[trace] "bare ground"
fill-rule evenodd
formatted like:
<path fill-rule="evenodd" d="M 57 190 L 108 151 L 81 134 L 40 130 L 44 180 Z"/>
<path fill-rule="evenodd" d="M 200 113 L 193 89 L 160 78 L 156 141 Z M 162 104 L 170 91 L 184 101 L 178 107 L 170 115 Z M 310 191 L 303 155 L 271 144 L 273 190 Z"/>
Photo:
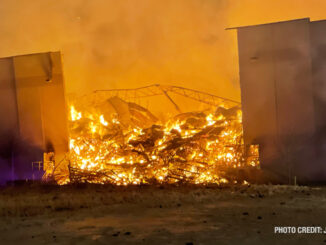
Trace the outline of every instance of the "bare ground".
<path fill-rule="evenodd" d="M 273 185 L 209 187 L 201 186 L 157 186 L 121 187 L 84 185 L 86 186 L 49 186 L 11 187 L 0 190 L 0 244 L 137 244 L 195 244 L 326 244 L 326 234 L 274 234 L 274 226 L 326 226 L 326 187 L 271 186 Z"/>

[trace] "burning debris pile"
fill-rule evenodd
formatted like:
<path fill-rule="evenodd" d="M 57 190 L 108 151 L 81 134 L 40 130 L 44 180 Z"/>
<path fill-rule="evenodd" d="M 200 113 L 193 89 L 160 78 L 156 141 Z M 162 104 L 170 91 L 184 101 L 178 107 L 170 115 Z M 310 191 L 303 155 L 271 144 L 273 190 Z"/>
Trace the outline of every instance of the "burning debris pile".
<path fill-rule="evenodd" d="M 182 113 L 177 115 L 166 122 L 159 121 L 153 114 L 143 107 L 134 103 L 127 102 L 115 96 L 92 108 L 87 108 L 77 105 L 71 105 L 70 112 L 70 138 L 69 176 L 70 182 L 109 183 L 120 185 L 155 183 L 171 183 L 182 182 L 196 184 L 237 182 L 236 178 L 228 174 L 232 169 L 254 168 L 258 166 L 257 156 L 257 148 L 251 148 L 253 157 L 245 159 L 242 135 L 241 112 L 240 107 L 236 106 L 228 109 L 222 106 L 210 110 Z M 63 183 L 69 181 L 64 179 Z"/>

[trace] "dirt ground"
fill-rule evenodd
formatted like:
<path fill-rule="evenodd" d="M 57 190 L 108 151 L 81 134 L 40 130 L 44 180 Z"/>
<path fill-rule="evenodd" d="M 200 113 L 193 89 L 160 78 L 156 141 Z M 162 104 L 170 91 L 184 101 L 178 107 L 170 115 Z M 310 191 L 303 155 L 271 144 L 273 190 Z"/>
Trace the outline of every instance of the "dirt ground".
<path fill-rule="evenodd" d="M 57 187 L 49 186 L 11 187 L 0 190 L 0 244 L 126 244 L 182 244 L 194 245 L 205 244 L 326 244 L 326 233 L 314 234 L 274 234 L 274 226 L 319 226 L 324 229 L 326 225 L 326 187 L 270 186 L 272 185 L 219 187 L 189 186 L 131 187 L 95 186 L 85 186 L 75 186 Z"/>

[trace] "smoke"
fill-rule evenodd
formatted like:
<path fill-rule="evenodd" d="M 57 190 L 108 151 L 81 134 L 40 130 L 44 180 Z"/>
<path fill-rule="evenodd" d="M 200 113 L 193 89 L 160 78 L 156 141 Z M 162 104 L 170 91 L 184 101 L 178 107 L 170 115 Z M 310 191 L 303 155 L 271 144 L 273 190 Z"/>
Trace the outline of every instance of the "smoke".
<path fill-rule="evenodd" d="M 83 94 L 95 89 L 116 88 L 130 88 L 157 83 L 178 85 L 201 90 L 234 99 L 239 99 L 237 44 L 235 31 L 224 31 L 228 27 L 255 24 L 306 17 L 317 19 L 326 18 L 322 11 L 326 5 L 324 0 L 272 0 L 266 1 L 254 0 L 118 0 L 1 0 L 0 9 L 0 57 L 31 53 L 62 50 L 67 93 Z"/>

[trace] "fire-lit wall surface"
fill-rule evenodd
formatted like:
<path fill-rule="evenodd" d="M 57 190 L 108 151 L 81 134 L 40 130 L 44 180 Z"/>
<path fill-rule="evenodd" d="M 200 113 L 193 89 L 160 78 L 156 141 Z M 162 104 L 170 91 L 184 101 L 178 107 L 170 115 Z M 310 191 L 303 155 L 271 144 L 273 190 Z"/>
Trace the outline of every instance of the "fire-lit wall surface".
<path fill-rule="evenodd" d="M 326 98 L 326 30 L 326 20 L 316 21 L 310 23 L 311 43 L 311 53 L 313 62 L 312 67 L 312 74 L 314 90 L 315 113 L 316 127 L 317 154 L 322 156 L 326 149 Z M 326 165 L 324 168 L 326 169 Z"/>
<path fill-rule="evenodd" d="M 0 129 L 1 140 L 0 145 L 0 183 L 4 183 L 9 180 L 22 180 L 42 177 L 42 171 L 32 171 L 32 162 L 43 161 L 43 152 L 55 152 L 57 162 L 61 159 L 68 150 L 68 137 L 66 107 L 62 69 L 61 57 L 60 52 L 44 53 L 18 56 L 0 59 Z"/>
<path fill-rule="evenodd" d="M 326 121 L 322 112 L 326 111 L 325 100 L 321 101 L 318 95 L 326 84 L 324 73 L 326 64 L 325 49 L 326 39 L 325 22 L 311 22 L 307 18 L 298 20 L 237 28 L 238 32 L 238 39 L 240 74 L 240 80 L 243 116 L 244 138 L 245 144 L 260 144 L 260 158 L 262 168 L 270 170 L 284 179 L 294 180 L 294 176 L 303 181 L 318 181 L 325 180 L 325 168 L 322 160 L 324 153 L 318 151 L 319 146 L 326 138 L 319 133 L 325 126 Z"/>

